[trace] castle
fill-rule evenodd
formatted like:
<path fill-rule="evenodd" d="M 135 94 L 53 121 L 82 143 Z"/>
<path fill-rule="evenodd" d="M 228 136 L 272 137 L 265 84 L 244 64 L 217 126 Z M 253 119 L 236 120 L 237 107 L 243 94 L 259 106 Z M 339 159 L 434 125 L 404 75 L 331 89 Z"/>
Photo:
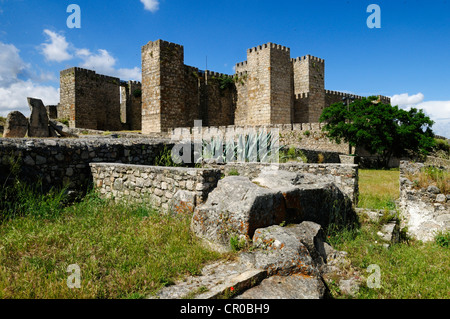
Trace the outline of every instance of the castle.
<path fill-rule="evenodd" d="M 97 74 L 93 71 L 77 68 L 61 71 L 60 78 L 61 94 L 58 118 L 68 118 L 71 127 L 104 130 L 142 130 L 143 134 L 166 131 L 179 127 L 192 127 L 195 120 L 202 120 L 204 126 L 262 126 L 280 124 L 317 123 L 324 108 L 351 95 L 345 93 L 325 90 L 325 60 L 310 55 L 291 59 L 289 47 L 269 43 L 247 50 L 247 61 L 235 64 L 235 75 L 223 74 L 184 65 L 184 46 L 157 39 L 142 47 L 142 82 L 124 82 L 117 78 Z M 391 103 L 388 97 L 378 96 L 383 103 Z"/>

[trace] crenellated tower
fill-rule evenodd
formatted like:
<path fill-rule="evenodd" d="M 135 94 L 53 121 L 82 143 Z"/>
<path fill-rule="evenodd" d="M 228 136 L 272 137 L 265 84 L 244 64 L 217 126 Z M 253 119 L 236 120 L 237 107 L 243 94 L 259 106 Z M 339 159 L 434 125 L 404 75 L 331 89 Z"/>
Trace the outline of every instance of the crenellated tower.
<path fill-rule="evenodd" d="M 239 99 L 239 88 L 238 91 L 238 99 L 236 124 L 253 125 L 262 125 L 290 123 L 293 105 L 291 80 L 292 72 L 290 61 L 290 49 L 286 47 L 272 43 L 268 43 L 247 50 L 247 61 L 236 65 L 236 73 L 242 76 L 244 73 L 246 80 L 246 88 L 240 90 L 246 94 Z"/>
<path fill-rule="evenodd" d="M 293 119 L 294 123 L 312 123 L 319 122 L 319 118 L 325 106 L 325 60 L 310 55 L 306 55 L 292 60 L 294 96 L 294 112 Z"/>
<path fill-rule="evenodd" d="M 180 119 L 184 111 L 184 78 L 185 74 L 184 61 L 184 48 L 180 45 L 161 40 L 157 40 L 142 47 L 142 133 L 145 134 L 155 132 L 161 132 L 173 127 L 183 126 L 184 123 L 180 123 Z"/>

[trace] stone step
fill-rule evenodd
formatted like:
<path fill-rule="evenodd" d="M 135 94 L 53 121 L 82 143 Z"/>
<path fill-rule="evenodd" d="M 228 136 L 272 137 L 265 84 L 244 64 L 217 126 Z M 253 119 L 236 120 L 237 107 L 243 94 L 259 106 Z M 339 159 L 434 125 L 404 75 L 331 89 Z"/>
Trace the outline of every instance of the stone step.
<path fill-rule="evenodd" d="M 267 271 L 255 268 L 239 260 L 233 261 L 221 261 L 210 264 L 204 267 L 200 276 L 191 276 L 183 281 L 175 283 L 174 285 L 163 288 L 156 296 L 149 298 L 156 299 L 211 299 L 230 298 L 258 284 L 267 277 Z"/>

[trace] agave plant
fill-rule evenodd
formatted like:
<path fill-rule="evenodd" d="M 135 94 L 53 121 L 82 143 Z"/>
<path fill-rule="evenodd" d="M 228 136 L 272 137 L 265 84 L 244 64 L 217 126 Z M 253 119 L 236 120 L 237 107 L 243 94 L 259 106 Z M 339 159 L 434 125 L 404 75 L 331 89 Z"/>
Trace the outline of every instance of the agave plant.
<path fill-rule="evenodd" d="M 237 141 L 231 140 L 227 140 L 225 143 L 221 137 L 216 138 L 212 138 L 209 140 L 203 140 L 203 152 L 202 161 L 214 161 L 218 163 L 223 163 L 235 161 L 242 162 L 277 162 L 280 148 L 278 142 L 278 137 L 272 132 L 260 131 L 262 132 L 256 133 L 241 134 L 237 137 Z"/>

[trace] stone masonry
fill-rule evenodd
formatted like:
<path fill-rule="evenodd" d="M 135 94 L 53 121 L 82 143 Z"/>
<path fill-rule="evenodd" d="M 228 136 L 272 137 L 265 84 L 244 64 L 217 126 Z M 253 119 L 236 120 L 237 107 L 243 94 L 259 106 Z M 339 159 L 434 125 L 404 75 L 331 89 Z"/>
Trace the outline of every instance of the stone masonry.
<path fill-rule="evenodd" d="M 140 83 L 132 81 L 124 82 L 117 78 L 99 74 L 93 71 L 75 67 L 60 72 L 60 104 L 57 109 L 57 118 L 69 120 L 70 127 L 98 130 L 102 130 L 119 131 L 123 129 L 140 130 L 141 126 L 141 114 Z M 121 88 L 124 88 L 122 98 L 126 123 L 121 124 Z"/>
<path fill-rule="evenodd" d="M 322 111 L 326 106 L 341 101 L 350 94 L 325 90 L 325 60 L 309 55 L 293 59 L 290 56 L 290 49 L 284 46 L 268 43 L 247 50 L 247 61 L 236 64 L 234 75 L 221 74 L 209 71 L 202 71 L 184 64 L 184 46 L 161 40 L 147 43 L 142 49 L 142 89 L 143 93 L 142 106 L 142 130 L 144 134 L 152 132 L 162 132 L 179 127 L 194 127 L 194 120 L 202 120 L 204 126 L 249 125 L 253 126 L 264 125 L 304 123 L 318 123 Z M 383 103 L 390 103 L 390 98 L 378 96 Z"/>

